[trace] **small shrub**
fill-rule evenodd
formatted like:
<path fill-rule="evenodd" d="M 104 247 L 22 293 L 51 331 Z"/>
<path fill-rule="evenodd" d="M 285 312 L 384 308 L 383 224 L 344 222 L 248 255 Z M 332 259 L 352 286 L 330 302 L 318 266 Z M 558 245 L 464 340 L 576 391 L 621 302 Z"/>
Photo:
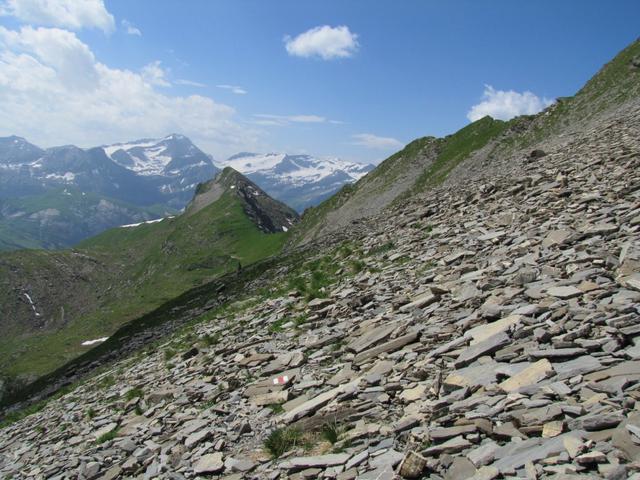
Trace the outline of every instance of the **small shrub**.
<path fill-rule="evenodd" d="M 264 442 L 264 448 L 275 458 L 277 458 L 293 448 L 301 442 L 302 438 L 302 434 L 301 430 L 295 427 L 289 427 L 287 428 L 277 429 L 271 432 Z"/>
<path fill-rule="evenodd" d="M 117 435 L 118 431 L 118 427 L 117 427 L 112 430 L 102 435 L 96 439 L 96 444 L 101 444 L 114 439 Z"/>
<path fill-rule="evenodd" d="M 307 322 L 308 318 L 306 314 L 303 314 L 293 319 L 293 323 L 294 323 L 296 328 L 298 328 Z"/>
<path fill-rule="evenodd" d="M 282 327 L 286 321 L 285 322 L 285 318 L 281 318 L 272 323 L 268 328 L 269 332 L 273 333 L 277 333 L 283 331 Z"/>
<path fill-rule="evenodd" d="M 220 332 L 216 332 L 215 334 L 211 335 L 208 334 L 203 337 L 202 338 L 202 343 L 206 346 L 212 346 L 217 345 L 220 340 L 220 336 L 221 338 Z"/>
<path fill-rule="evenodd" d="M 349 267 L 352 273 L 356 274 L 361 272 L 366 267 L 366 263 L 364 261 L 360 260 L 353 260 L 349 262 Z"/>
<path fill-rule="evenodd" d="M 125 397 L 127 401 L 133 400 L 133 399 L 142 397 L 144 393 L 142 389 L 140 387 L 136 387 L 126 392 Z"/>
<path fill-rule="evenodd" d="M 338 441 L 341 431 L 336 421 L 333 422 L 325 423 L 322 427 L 321 433 L 323 438 L 332 444 L 334 444 Z"/>
<path fill-rule="evenodd" d="M 377 247 L 372 248 L 369 252 L 369 256 L 377 255 L 388 252 L 388 251 L 392 250 L 395 246 L 394 242 L 390 241 L 389 241 Z"/>
<path fill-rule="evenodd" d="M 274 414 L 279 414 L 284 412 L 284 408 L 283 408 L 282 404 L 278 403 L 272 403 L 274 404 L 269 404 L 268 407 L 269 408 L 273 411 Z"/>
<path fill-rule="evenodd" d="M 107 375 L 100 380 L 98 384 L 98 387 L 102 389 L 106 389 L 111 387 L 111 386 L 115 385 L 116 381 L 114 377 L 111 375 Z"/>
<path fill-rule="evenodd" d="M 89 408 L 86 413 L 86 415 L 89 419 L 93 419 L 96 415 L 96 413 L 95 409 L 91 408 Z"/>

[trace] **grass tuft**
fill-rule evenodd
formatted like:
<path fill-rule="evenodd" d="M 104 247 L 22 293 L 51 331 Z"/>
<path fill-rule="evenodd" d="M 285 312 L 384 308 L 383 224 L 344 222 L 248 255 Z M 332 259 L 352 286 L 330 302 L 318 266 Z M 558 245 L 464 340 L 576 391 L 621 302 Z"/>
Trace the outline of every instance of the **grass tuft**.
<path fill-rule="evenodd" d="M 101 444 L 114 439 L 117 435 L 119 428 L 117 427 L 112 430 L 102 435 L 96 439 L 96 444 Z"/>
<path fill-rule="evenodd" d="M 273 458 L 278 458 L 288 451 L 301 443 L 303 436 L 302 431 L 295 427 L 289 427 L 285 428 L 282 428 L 272 431 L 264 442 L 264 449 L 271 454 Z"/>

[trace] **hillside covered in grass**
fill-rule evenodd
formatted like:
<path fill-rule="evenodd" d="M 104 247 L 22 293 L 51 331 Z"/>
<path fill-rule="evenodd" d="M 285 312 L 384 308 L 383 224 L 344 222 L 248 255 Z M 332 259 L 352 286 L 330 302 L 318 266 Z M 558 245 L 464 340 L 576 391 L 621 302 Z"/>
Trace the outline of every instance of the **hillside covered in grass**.
<path fill-rule="evenodd" d="M 278 253 L 286 240 L 287 234 L 281 223 L 291 225 L 297 221 L 297 214 L 284 205 L 271 199 L 256 186 L 231 169 L 226 169 L 216 179 L 202 186 L 190 204 L 199 208 L 188 208 L 185 214 L 156 221 L 112 229 L 79 244 L 76 249 L 57 252 L 27 250 L 7 253 L 0 256 L 0 281 L 5 287 L 0 290 L 0 303 L 2 310 L 0 326 L 0 371 L 6 374 L 34 377 L 49 372 L 91 347 L 80 345 L 85 341 L 107 337 L 121 326 L 202 283 L 230 272 L 235 272 L 255 262 Z M 216 189 L 215 197 L 206 197 L 212 189 Z M 267 229 L 265 223 L 278 228 Z"/>

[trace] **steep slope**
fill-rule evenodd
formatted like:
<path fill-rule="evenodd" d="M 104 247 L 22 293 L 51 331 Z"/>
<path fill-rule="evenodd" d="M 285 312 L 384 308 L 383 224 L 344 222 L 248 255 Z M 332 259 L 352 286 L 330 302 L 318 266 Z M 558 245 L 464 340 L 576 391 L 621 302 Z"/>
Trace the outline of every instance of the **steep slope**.
<path fill-rule="evenodd" d="M 444 138 L 425 137 L 414 141 L 401 151 L 393 155 L 353 185 L 346 186 L 336 195 L 306 213 L 292 237 L 293 244 L 303 244 L 323 236 L 340 230 L 364 218 L 380 213 L 394 203 L 403 202 L 413 195 L 448 181 L 452 183 L 477 181 L 479 177 L 489 178 L 509 170 L 516 160 L 529 154 L 541 142 L 548 143 L 576 133 L 607 116 L 615 114 L 640 95 L 640 41 L 636 41 L 625 49 L 599 71 L 574 97 L 563 98 L 536 116 L 521 116 L 505 122 L 485 117 Z"/>
<path fill-rule="evenodd" d="M 292 478 L 632 478 L 637 477 L 640 361 L 637 310 L 640 299 L 640 100 L 632 99 L 614 116 L 605 116 L 573 136 L 545 139 L 546 156 L 515 156 L 519 174 L 495 173 L 490 181 L 438 185 L 392 206 L 389 211 L 364 220 L 346 241 L 302 250 L 249 278 L 220 305 L 215 284 L 194 291 L 160 313 L 188 324 L 173 337 L 157 338 L 141 352 L 104 367 L 95 377 L 70 387 L 46 404 L 34 405 L 31 416 L 0 429 L 0 474 L 17 479 L 44 476 L 144 477 L 153 475 L 170 477 Z"/>
<path fill-rule="evenodd" d="M 440 139 L 433 137 L 426 137 L 413 141 L 403 149 L 387 159 L 353 185 L 347 185 L 335 195 L 315 208 L 309 209 L 305 214 L 299 228 L 293 233 L 296 243 L 305 243 L 329 233 L 341 230 L 359 220 L 379 213 L 415 189 L 422 180 L 415 181 L 426 172 L 430 172 L 429 177 L 445 178 L 449 171 L 471 152 L 485 146 L 488 142 L 497 137 L 507 128 L 508 123 L 486 117 L 460 130 L 456 134 Z"/>
<path fill-rule="evenodd" d="M 318 158 L 308 155 L 292 155 L 280 153 L 260 154 L 243 152 L 232 156 L 221 163 L 242 173 L 253 181 L 273 197 L 289 205 L 299 212 L 322 201 L 335 193 L 344 185 L 356 181 L 373 168 L 373 166 L 354 163 L 335 158 Z"/>
<path fill-rule="evenodd" d="M 0 341 L 0 371 L 33 375 L 45 373 L 89 348 L 80 346 L 82 342 L 108 336 L 120 326 L 201 283 L 278 253 L 286 237 L 285 229 L 297 221 L 297 214 L 286 206 L 273 200 L 248 180 L 230 169 L 226 169 L 214 180 L 201 186 L 184 215 L 109 230 L 80 244 L 74 250 L 58 252 L 22 251 L 0 255 Z M 218 196 L 202 201 L 209 190 L 217 190 Z"/>
<path fill-rule="evenodd" d="M 146 324 L 135 341 L 138 353 L 110 364 L 97 361 L 102 370 L 21 414 L 9 414 L 0 435 L 0 475 L 12 478 L 57 477 L 193 477 L 214 475 L 243 478 L 635 478 L 638 474 L 640 419 L 638 412 L 640 369 L 638 307 L 640 300 L 640 97 L 617 97 L 615 84 L 606 84 L 607 104 L 590 115 L 585 112 L 554 133 L 554 124 L 531 151 L 531 137 L 553 112 L 503 125 L 486 121 L 442 142 L 428 169 L 443 177 L 407 188 L 379 214 L 361 218 L 358 228 L 343 231 L 344 240 L 331 236 L 255 268 L 197 288 L 137 321 Z M 486 139 L 506 137 L 519 131 L 505 157 Z M 151 323 L 164 321 L 184 326 L 176 335 L 165 337 Z M 461 169 L 484 163 L 487 173 L 470 182 Z M 225 197 L 213 185 L 206 189 L 212 206 Z M 635 56 L 621 84 L 637 80 Z M 76 376 L 65 370 L 60 380 L 69 384 Z M 422 152 L 432 140 L 417 145 Z"/>

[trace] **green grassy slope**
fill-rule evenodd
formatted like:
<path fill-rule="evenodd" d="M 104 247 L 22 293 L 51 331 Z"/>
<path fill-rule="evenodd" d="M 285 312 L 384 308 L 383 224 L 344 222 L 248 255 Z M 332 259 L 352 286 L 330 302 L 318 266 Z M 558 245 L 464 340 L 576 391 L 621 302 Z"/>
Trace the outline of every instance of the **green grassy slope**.
<path fill-rule="evenodd" d="M 70 290 L 65 307 L 67 322 L 64 326 L 43 332 L 31 330 L 20 335 L 3 335 L 0 341 L 0 373 L 39 376 L 63 364 L 89 348 L 80 346 L 82 341 L 108 336 L 124 324 L 149 312 L 165 302 L 211 279 L 236 270 L 239 264 L 247 265 L 277 253 L 286 239 L 286 233 L 267 234 L 260 231 L 244 213 L 242 201 L 234 194 L 226 192 L 216 202 L 189 216 L 181 216 L 135 227 L 113 229 L 80 244 L 75 251 L 53 252 L 18 252 L 0 257 L 0 281 L 7 281 L 9 269 L 19 264 L 22 277 L 37 278 L 44 272 L 49 279 L 57 273 L 61 278 L 52 281 L 63 290 Z M 55 287 L 51 281 L 42 286 L 42 291 Z M 84 270 L 89 272 L 79 278 L 74 274 Z M 7 290 L 6 295 L 15 299 L 15 292 Z M 89 271 L 87 264 L 102 266 Z M 37 305 L 38 293 L 32 293 Z M 58 317 L 57 310 L 50 316 Z"/>

